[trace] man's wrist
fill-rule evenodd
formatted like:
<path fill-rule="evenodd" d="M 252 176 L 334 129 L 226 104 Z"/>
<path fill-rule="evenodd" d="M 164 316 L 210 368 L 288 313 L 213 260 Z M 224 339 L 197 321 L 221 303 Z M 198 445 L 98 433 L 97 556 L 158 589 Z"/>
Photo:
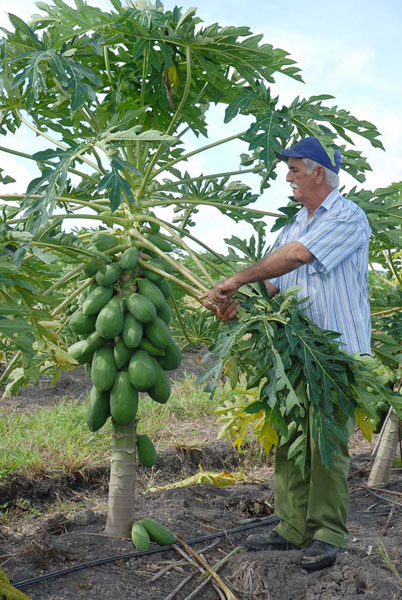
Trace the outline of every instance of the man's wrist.
<path fill-rule="evenodd" d="M 244 286 L 244 282 L 241 279 L 241 272 L 237 273 L 230 278 L 229 279 L 230 283 L 237 288 L 237 291 L 243 284 Z"/>

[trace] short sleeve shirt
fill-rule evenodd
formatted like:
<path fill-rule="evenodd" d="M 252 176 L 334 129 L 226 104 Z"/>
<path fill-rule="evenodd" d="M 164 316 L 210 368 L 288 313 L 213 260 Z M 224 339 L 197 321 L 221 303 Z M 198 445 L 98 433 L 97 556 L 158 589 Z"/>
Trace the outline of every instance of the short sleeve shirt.
<path fill-rule="evenodd" d="M 322 329 L 332 330 L 340 333 L 339 341 L 344 350 L 352 354 L 356 352 L 371 354 L 371 329 L 368 287 L 368 250 L 371 231 L 365 212 L 353 202 L 341 196 L 338 189 L 334 189 L 315 212 L 312 218 L 308 221 L 308 211 L 305 206 L 299 211 L 293 221 L 284 228 L 274 246 L 273 250 L 291 242 L 297 241 L 304 245 L 315 257 L 314 261 L 280 277 L 273 278 L 269 281 L 282 292 L 294 285 L 302 287 L 298 294 L 301 299 L 306 298 L 304 313 Z"/>

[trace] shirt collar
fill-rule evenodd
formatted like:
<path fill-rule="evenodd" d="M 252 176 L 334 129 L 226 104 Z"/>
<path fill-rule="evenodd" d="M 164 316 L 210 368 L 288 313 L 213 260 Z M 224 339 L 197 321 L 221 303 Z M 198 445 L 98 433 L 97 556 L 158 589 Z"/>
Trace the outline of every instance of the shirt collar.
<path fill-rule="evenodd" d="M 316 212 L 322 212 L 322 210 L 330 210 L 334 204 L 340 196 L 338 188 L 335 188 L 330 192 L 320 206 L 316 210 Z M 304 205 L 296 215 L 296 219 L 299 223 L 307 219 L 307 215 L 308 211 Z"/>

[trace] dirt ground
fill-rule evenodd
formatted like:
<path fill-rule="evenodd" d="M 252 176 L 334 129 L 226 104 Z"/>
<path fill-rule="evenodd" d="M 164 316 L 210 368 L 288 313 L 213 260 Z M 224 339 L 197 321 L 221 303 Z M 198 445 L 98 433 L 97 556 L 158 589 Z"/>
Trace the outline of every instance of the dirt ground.
<path fill-rule="evenodd" d="M 349 522 L 351 537 L 348 552 L 339 556 L 333 567 L 309 574 L 300 567 L 301 551 L 277 552 L 250 552 L 241 547 L 248 533 L 268 530 L 274 526 L 272 460 L 257 459 L 252 464 L 248 458 L 236 456 L 229 442 L 215 439 L 218 427 L 212 418 L 201 422 L 183 423 L 183 439 L 176 438 L 173 446 L 160 450 L 156 466 L 152 470 L 140 469 L 138 476 L 136 506 L 137 518 L 149 516 L 166 525 L 184 540 L 210 536 L 207 540 L 191 542 L 191 547 L 212 566 L 227 557 L 219 572 L 238 600 L 359 600 L 364 597 L 373 600 L 402 600 L 402 578 L 392 572 L 393 567 L 402 574 L 402 505 L 400 496 L 365 490 L 371 447 L 357 432 L 351 440 L 351 506 Z M 75 600 L 82 598 L 98 600 L 124 598 L 147 600 L 212 600 L 224 598 L 176 548 L 161 548 L 153 544 L 154 553 L 133 556 L 134 550 L 129 540 L 110 538 L 104 534 L 106 516 L 108 473 L 106 467 L 73 476 L 33 479 L 14 477 L 0 485 L 0 565 L 11 580 L 33 600 Z M 57 402 L 60 397 L 84 398 L 90 386 L 90 380 L 82 370 L 64 374 L 56 386 L 51 387 L 45 380 L 39 388 L 29 387 L 17 398 L 5 400 L 2 406 L 5 411 L 9 405 L 31 410 Z M 204 470 L 242 472 L 245 480 L 235 486 L 221 487 L 204 484 L 171 489 L 157 493 L 146 492 L 146 488 L 175 482 L 199 472 L 200 464 Z M 197 371 L 197 355 L 188 355 L 176 377 Z M 395 469 L 390 491 L 402 493 L 402 472 Z M 193 442 L 188 440 L 188 431 L 195 431 Z M 204 587 L 194 592 L 204 582 Z"/>

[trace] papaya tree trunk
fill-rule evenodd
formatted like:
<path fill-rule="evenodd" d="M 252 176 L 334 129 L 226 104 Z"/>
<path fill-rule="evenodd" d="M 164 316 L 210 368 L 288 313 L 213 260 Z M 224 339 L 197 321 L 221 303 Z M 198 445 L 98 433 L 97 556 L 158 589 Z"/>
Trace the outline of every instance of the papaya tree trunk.
<path fill-rule="evenodd" d="M 391 408 L 384 426 L 378 446 L 374 462 L 368 481 L 368 486 L 374 486 L 388 482 L 390 475 L 393 462 L 396 455 L 399 438 L 400 420 L 395 411 Z"/>
<path fill-rule="evenodd" d="M 119 425 L 112 419 L 112 448 L 110 474 L 109 489 L 108 510 L 106 526 L 105 530 L 107 534 L 119 537 L 130 537 L 131 527 L 134 519 L 135 499 L 136 473 L 136 420 L 128 425 Z"/>

